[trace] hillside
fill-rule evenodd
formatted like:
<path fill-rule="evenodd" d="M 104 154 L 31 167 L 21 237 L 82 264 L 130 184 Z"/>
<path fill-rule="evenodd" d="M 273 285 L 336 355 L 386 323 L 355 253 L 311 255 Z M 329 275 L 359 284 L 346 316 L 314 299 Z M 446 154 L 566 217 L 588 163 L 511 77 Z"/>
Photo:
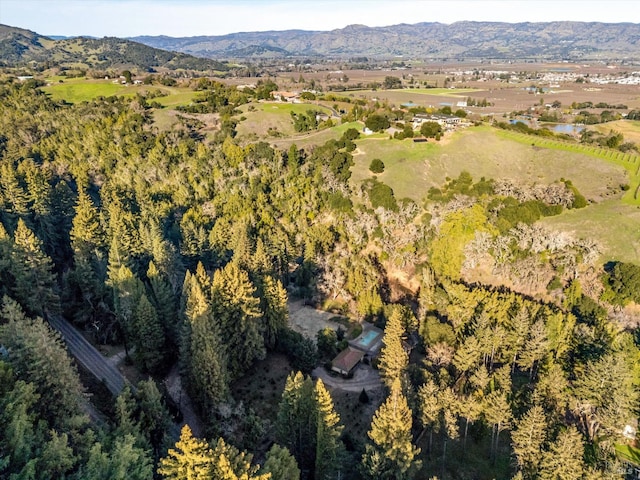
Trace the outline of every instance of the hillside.
<path fill-rule="evenodd" d="M 100 39 L 80 37 L 55 40 L 30 31 L 0 24 L 0 64 L 12 66 L 34 62 L 51 66 L 104 69 L 115 68 L 136 68 L 145 71 L 156 68 L 198 70 L 227 70 L 226 64 L 209 59 L 198 58 L 188 54 L 171 52 L 163 50 L 129 40 L 107 37 Z"/>
<path fill-rule="evenodd" d="M 475 22 L 464 21 L 451 24 L 431 23 L 405 24 L 373 28 L 362 25 L 352 25 L 332 31 L 306 31 L 298 30 L 239 33 L 220 36 L 204 36 L 180 38 L 162 37 L 135 37 L 133 40 L 155 47 L 212 58 L 222 58 L 262 56 L 332 56 L 339 57 L 362 56 L 380 57 L 399 56 L 440 59 L 570 59 L 574 60 L 601 59 L 640 59 L 640 24 L 628 23 L 616 24 L 573 22 L 521 23 Z"/>

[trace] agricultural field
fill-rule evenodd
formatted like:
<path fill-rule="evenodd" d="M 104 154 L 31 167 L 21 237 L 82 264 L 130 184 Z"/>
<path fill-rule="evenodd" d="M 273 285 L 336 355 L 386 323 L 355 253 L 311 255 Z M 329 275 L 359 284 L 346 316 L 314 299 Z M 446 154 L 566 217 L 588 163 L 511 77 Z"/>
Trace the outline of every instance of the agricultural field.
<path fill-rule="evenodd" d="M 42 87 L 42 90 L 50 95 L 53 100 L 63 100 L 70 103 L 80 103 L 86 101 L 90 101 L 100 96 L 107 97 L 115 95 L 129 96 L 133 96 L 138 92 L 142 91 L 142 87 L 134 86 L 127 86 L 113 83 L 109 80 L 101 80 L 97 81 L 80 79 L 70 79 L 59 83 L 55 83 L 48 86 Z"/>

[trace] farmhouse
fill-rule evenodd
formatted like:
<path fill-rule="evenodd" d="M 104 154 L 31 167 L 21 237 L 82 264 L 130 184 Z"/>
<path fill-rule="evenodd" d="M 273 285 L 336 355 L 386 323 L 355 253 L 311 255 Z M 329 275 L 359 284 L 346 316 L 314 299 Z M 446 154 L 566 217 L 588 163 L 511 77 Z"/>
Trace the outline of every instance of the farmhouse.
<path fill-rule="evenodd" d="M 281 101 L 285 101 L 294 102 L 299 101 L 299 92 L 279 91 L 272 91 L 271 94 L 274 100 Z"/>
<path fill-rule="evenodd" d="M 331 363 L 331 370 L 347 377 L 352 372 L 365 355 L 365 352 L 348 346 L 348 347 L 336 356 Z"/>
<path fill-rule="evenodd" d="M 331 363 L 331 370 L 337 372 L 344 376 L 349 376 L 364 357 L 371 358 L 376 356 L 380 350 L 382 343 L 383 331 L 367 322 L 363 322 L 363 331 L 356 339 L 349 341 L 347 348 L 338 354 Z"/>
<path fill-rule="evenodd" d="M 453 115 L 441 114 L 416 114 L 413 119 L 413 123 L 414 129 L 420 128 L 421 125 L 426 122 L 435 122 L 445 128 L 451 129 L 456 127 L 461 124 L 461 118 Z"/>

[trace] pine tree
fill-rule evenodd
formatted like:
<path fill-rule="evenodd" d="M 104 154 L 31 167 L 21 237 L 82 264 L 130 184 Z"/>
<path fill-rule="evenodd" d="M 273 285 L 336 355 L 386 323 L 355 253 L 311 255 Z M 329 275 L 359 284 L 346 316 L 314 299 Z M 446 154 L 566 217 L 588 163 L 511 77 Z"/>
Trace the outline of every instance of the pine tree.
<path fill-rule="evenodd" d="M 126 435 L 115 439 L 107 471 L 109 475 L 108 479 L 125 478 L 132 480 L 147 480 L 153 476 L 153 462 L 148 451 L 136 445 L 137 441 L 133 435 Z"/>
<path fill-rule="evenodd" d="M 150 299 L 154 306 L 166 336 L 173 345 L 178 345 L 179 325 L 177 319 L 177 313 L 176 298 L 173 292 L 170 284 L 157 268 L 154 262 L 150 260 L 147 275 L 150 285 Z"/>
<path fill-rule="evenodd" d="M 438 432 L 440 428 L 440 413 L 442 409 L 438 396 L 439 391 L 437 386 L 432 379 L 428 379 L 420 388 L 418 392 L 418 420 L 425 430 L 429 428 L 429 449 L 428 453 L 431 454 L 433 434 Z"/>
<path fill-rule="evenodd" d="M 55 291 L 55 277 L 53 273 L 53 265 L 51 260 L 44 252 L 40 240 L 31 232 L 22 219 L 19 219 L 14 235 L 14 243 L 11 256 L 12 262 L 12 271 L 15 282 L 15 296 L 30 313 L 41 314 L 46 310 L 56 313 L 59 309 L 58 297 Z"/>
<path fill-rule="evenodd" d="M 315 386 L 315 397 L 317 416 L 315 471 L 314 479 L 318 480 L 330 480 L 336 477 L 336 473 L 341 470 L 341 463 L 343 450 L 343 446 L 339 438 L 344 427 L 340 425 L 340 417 L 335 411 L 332 398 L 326 389 L 321 379 L 318 379 Z"/>
<path fill-rule="evenodd" d="M 412 414 L 402 393 L 400 381 L 398 378 L 392 383 L 390 395 L 374 414 L 370 430 L 368 434 L 371 442 L 366 445 L 362 461 L 362 472 L 368 479 L 389 479 L 404 480 L 412 478 L 414 471 L 419 468 L 421 461 L 416 458 L 421 451 L 412 444 L 411 430 L 412 426 Z"/>
<path fill-rule="evenodd" d="M 144 381 L 140 381 L 137 386 L 136 397 L 138 404 L 138 427 L 140 431 L 150 443 L 157 454 L 163 443 L 164 438 L 168 431 L 170 420 L 169 414 L 164 404 L 162 396 L 153 379 Z"/>
<path fill-rule="evenodd" d="M 509 426 L 512 416 L 511 408 L 505 392 L 494 391 L 485 398 L 485 404 L 483 409 L 487 422 L 492 425 L 492 429 L 491 450 L 490 454 L 495 462 L 497 456 L 500 432 Z"/>
<path fill-rule="evenodd" d="M 287 326 L 288 318 L 287 293 L 280 281 L 270 276 L 266 276 L 262 282 L 262 296 L 264 304 L 263 311 L 263 315 L 265 331 L 264 334 L 265 344 L 267 348 L 272 349 L 275 347 L 278 332 Z"/>
<path fill-rule="evenodd" d="M 136 307 L 134 315 L 134 323 L 133 328 L 135 332 L 134 339 L 134 343 L 136 347 L 135 358 L 144 372 L 156 372 L 161 365 L 163 359 L 164 347 L 164 335 L 163 330 L 154 307 L 149 301 L 145 293 L 143 293 L 140 298 Z"/>
<path fill-rule="evenodd" d="M 95 256 L 103 256 L 102 250 L 106 247 L 105 240 L 105 233 L 101 225 L 98 211 L 88 194 L 85 190 L 81 190 L 78 194 L 77 202 L 75 208 L 75 214 L 70 235 L 75 258 L 80 257 L 87 260 Z"/>
<path fill-rule="evenodd" d="M 277 444 L 274 444 L 266 454 L 266 460 L 263 466 L 263 472 L 270 474 L 272 480 L 300 480 L 300 470 L 295 459 L 291 454 L 288 449 Z"/>
<path fill-rule="evenodd" d="M 539 478 L 542 480 L 577 480 L 582 478 L 584 469 L 583 454 L 584 456 L 584 448 L 581 436 L 575 427 L 571 426 L 569 428 L 559 433 L 558 437 L 550 446 L 549 450 L 544 452 L 540 463 Z"/>
<path fill-rule="evenodd" d="M 179 441 L 175 444 L 175 448 L 170 448 L 166 456 L 159 461 L 158 473 L 168 480 L 208 480 L 212 478 L 210 472 L 212 461 L 212 452 L 205 441 L 193 437 L 191 430 L 187 424 L 182 429 Z"/>
<path fill-rule="evenodd" d="M 4 433 L 0 438 L 0 466 L 4 462 L 2 457 L 6 458 L 9 471 L 19 471 L 32 459 L 36 445 L 36 416 L 34 411 L 40 398 L 33 384 L 19 380 L 14 382 L 11 388 L 7 385 L 2 386 L 8 390 L 5 394 L 0 396 L 0 430 Z M 4 470 L 0 467 L 0 473 Z"/>
<path fill-rule="evenodd" d="M 0 167 L 0 199 L 2 202 L 2 209 L 15 216 L 25 217 L 28 213 L 28 208 L 27 197 L 18 179 L 17 173 L 9 162 L 5 162 Z"/>
<path fill-rule="evenodd" d="M 241 451 L 225 442 L 222 438 L 219 438 L 211 452 L 212 461 L 211 466 L 211 477 L 220 480 L 270 480 L 270 474 L 258 474 L 259 466 L 251 465 L 252 455 Z"/>
<path fill-rule="evenodd" d="M 299 372 L 289 374 L 287 379 L 279 406 L 276 423 L 276 436 L 279 443 L 288 448 L 295 458 L 302 470 L 309 470 L 313 469 L 316 449 L 317 417 L 313 392 L 313 384 L 310 378 Z"/>
<path fill-rule="evenodd" d="M 10 270 L 11 262 L 12 240 L 6 231 L 4 226 L 0 221 L 0 295 L 3 296 L 10 293 L 10 289 L 13 289 L 13 284 L 14 282 Z"/>
<path fill-rule="evenodd" d="M 120 264 L 116 261 L 112 262 L 112 258 L 117 257 L 118 254 L 113 255 L 113 248 L 110 254 L 110 259 L 108 283 L 112 290 L 113 294 L 113 305 L 117 320 L 124 335 L 125 347 L 128 355 L 130 347 L 136 345 L 138 337 L 135 326 L 135 321 L 136 309 L 141 297 L 145 291 L 142 283 L 125 264 Z"/>
<path fill-rule="evenodd" d="M 408 363 L 408 355 L 403 346 L 402 342 L 405 332 L 402 315 L 400 309 L 394 309 L 386 325 L 383 340 L 383 345 L 380 356 L 379 365 L 379 369 L 385 385 L 390 387 L 396 379 L 401 379 L 404 377 Z"/>
<path fill-rule="evenodd" d="M 229 372 L 232 378 L 236 378 L 247 370 L 255 360 L 263 359 L 266 353 L 260 320 L 259 299 L 254 296 L 255 288 L 251 283 L 246 272 L 240 269 L 233 261 L 223 269 L 215 271 L 211 289 L 212 309 L 214 317 L 221 327 L 221 339 L 226 348 Z"/>
<path fill-rule="evenodd" d="M 228 393 L 228 376 L 226 354 L 223 346 L 217 321 L 213 317 L 209 303 L 195 275 L 188 274 L 185 279 L 184 295 L 185 311 L 184 315 L 185 321 L 183 332 L 181 359 L 183 371 L 187 378 L 187 385 L 202 412 L 207 412 L 226 397 Z"/>
<path fill-rule="evenodd" d="M 546 438 L 547 422 L 544 411 L 541 406 L 535 405 L 516 423 L 516 428 L 512 431 L 511 436 L 513 447 L 513 451 L 516 457 L 518 468 L 533 478 L 534 478 L 538 469 L 541 457 L 542 448 Z"/>
<path fill-rule="evenodd" d="M 60 429 L 64 426 L 83 423 L 80 403 L 83 396 L 83 388 L 76 371 L 58 334 L 39 318 L 31 319 L 26 316 L 17 302 L 5 296 L 0 316 L 0 344 L 11 352 L 10 361 L 18 379 L 33 384 L 42 401 L 37 403 L 37 414 L 48 422 L 51 427 Z"/>
<path fill-rule="evenodd" d="M 134 411 L 137 407 L 129 387 L 125 386 L 116 399 L 114 411 L 114 418 L 115 428 L 113 437 L 122 438 L 127 435 L 130 435 L 134 437 L 139 444 L 142 439 L 141 433 L 134 418 Z"/>

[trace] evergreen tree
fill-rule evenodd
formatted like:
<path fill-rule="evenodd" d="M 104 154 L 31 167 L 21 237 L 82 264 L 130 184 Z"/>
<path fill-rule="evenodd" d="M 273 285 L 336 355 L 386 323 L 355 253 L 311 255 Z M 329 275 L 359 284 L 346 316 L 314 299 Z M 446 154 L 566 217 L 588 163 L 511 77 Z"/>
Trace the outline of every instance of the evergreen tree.
<path fill-rule="evenodd" d="M 187 386 L 202 412 L 209 412 L 212 408 L 226 397 L 228 393 L 228 377 L 226 357 L 220 334 L 220 329 L 217 322 L 213 317 L 209 303 L 196 277 L 189 274 L 185 279 L 185 326 L 183 332 L 183 352 L 181 359 L 187 379 Z"/>
<path fill-rule="evenodd" d="M 272 349 L 275 347 L 278 332 L 287 326 L 288 318 L 287 293 L 280 281 L 270 276 L 266 276 L 262 282 L 263 315 L 265 331 L 264 334 L 265 344 L 267 348 Z"/>
<path fill-rule="evenodd" d="M 34 411 L 40 398 L 33 384 L 11 378 L 13 386 L 5 386 L 7 392 L 0 396 L 0 430 L 3 434 L 0 438 L 0 474 L 4 472 L 3 465 L 4 463 L 6 470 L 15 472 L 20 471 L 33 459 L 34 450 L 36 446 L 36 416 Z"/>
<path fill-rule="evenodd" d="M 136 330 L 135 319 L 137 306 L 144 292 L 144 288 L 141 282 L 125 264 L 118 264 L 117 260 L 112 262 L 112 258 L 119 258 L 118 253 L 119 248 L 114 245 L 109 255 L 109 264 L 108 283 L 112 290 L 113 294 L 113 303 L 114 311 L 124 337 L 126 351 L 128 356 L 129 348 L 137 344 L 138 334 Z M 114 246 L 116 250 L 114 254 Z"/>
<path fill-rule="evenodd" d="M 300 470 L 295 459 L 291 454 L 288 449 L 277 444 L 274 444 L 266 454 L 266 460 L 263 466 L 263 472 L 270 474 L 272 480 L 300 480 Z"/>
<path fill-rule="evenodd" d="M 540 463 L 539 478 L 542 480 L 577 480 L 582 478 L 584 469 L 583 454 L 584 456 L 584 447 L 580 433 L 572 426 L 567 429 L 560 432 L 557 439 L 551 444 L 549 450 L 544 452 Z"/>
<path fill-rule="evenodd" d="M 167 338 L 173 345 L 177 346 L 179 341 L 179 325 L 177 319 L 177 313 L 176 298 L 173 292 L 170 284 L 165 277 L 156 267 L 154 262 L 150 260 L 147 272 L 147 276 L 150 286 L 150 296 L 149 298 L 152 302 L 164 331 Z"/>
<path fill-rule="evenodd" d="M 6 231 L 4 226 L 0 221 L 0 295 L 3 296 L 9 294 L 12 289 L 14 284 L 10 270 L 11 262 L 12 240 Z"/>
<path fill-rule="evenodd" d="M 332 398 L 326 389 L 321 379 L 317 379 L 315 387 L 315 397 L 317 416 L 315 471 L 314 479 L 319 480 L 330 480 L 336 478 L 336 474 L 341 471 L 341 465 L 343 450 L 343 445 L 339 438 L 344 427 L 339 425 L 340 417 L 335 411 Z"/>
<path fill-rule="evenodd" d="M 12 261 L 12 271 L 15 282 L 15 296 L 30 313 L 41 314 L 46 310 L 56 313 L 59 309 L 58 297 L 55 291 L 55 280 L 52 261 L 44 252 L 40 240 L 31 232 L 22 219 L 20 219 L 15 230 L 13 248 L 11 257 Z"/>
<path fill-rule="evenodd" d="M 105 233 L 100 222 L 99 212 L 91 200 L 86 190 L 79 190 L 77 201 L 75 208 L 75 214 L 70 235 L 72 246 L 76 259 L 79 257 L 88 260 L 94 256 L 103 257 L 102 250 L 106 247 L 105 242 Z"/>
<path fill-rule="evenodd" d="M 0 343 L 11 353 L 9 360 L 18 379 L 33 384 L 42 401 L 37 402 L 37 412 L 40 418 L 45 419 L 52 428 L 61 428 L 67 425 L 82 425 L 86 419 L 81 414 L 80 402 L 83 396 L 83 389 L 76 370 L 63 345 L 59 334 L 54 332 L 39 318 L 33 319 L 27 318 L 18 303 L 5 296 L 0 316 L 4 324 L 0 324 Z"/>
<path fill-rule="evenodd" d="M 418 420 L 424 429 L 429 429 L 429 449 L 428 453 L 431 454 L 433 434 L 438 432 L 440 427 L 440 413 L 442 409 L 438 396 L 439 391 L 437 386 L 430 377 L 418 390 Z"/>
<path fill-rule="evenodd" d="M 215 272 L 212 284 L 211 296 L 212 300 L 212 310 L 214 317 L 220 326 L 222 342 L 226 348 L 229 372 L 232 378 L 236 378 L 247 370 L 255 360 L 263 359 L 266 353 L 260 320 L 259 299 L 255 297 L 255 288 L 251 283 L 246 272 L 240 269 L 236 264 L 232 262 L 222 269 Z"/>
<path fill-rule="evenodd" d="M 135 347 L 136 345 L 135 357 L 142 370 L 146 372 L 156 372 L 161 365 L 163 359 L 164 343 L 164 334 L 155 309 L 143 292 L 136 307 L 134 315 Z"/>
<path fill-rule="evenodd" d="M 156 454 L 163 445 L 164 439 L 170 425 L 170 419 L 169 414 L 163 402 L 162 395 L 158 389 L 153 379 L 144 381 L 140 381 L 137 386 L 136 397 L 138 404 L 138 427 L 141 433 L 151 444 Z"/>
<path fill-rule="evenodd" d="M 390 395 L 374 414 L 370 430 L 368 434 L 371 442 L 366 445 L 362 461 L 362 472 L 368 479 L 388 479 L 403 480 L 413 478 L 414 471 L 419 468 L 421 461 L 416 458 L 421 451 L 412 444 L 411 430 L 412 426 L 412 414 L 402 393 L 400 381 L 397 377 L 391 386 Z"/>
<path fill-rule="evenodd" d="M 170 448 L 166 456 L 159 461 L 158 473 L 168 480 L 207 480 L 211 479 L 210 471 L 212 460 L 212 451 L 207 445 L 205 441 L 193 437 L 191 430 L 187 424 L 182 428 L 179 441 L 175 444 L 175 448 Z"/>
<path fill-rule="evenodd" d="M 485 404 L 483 409 L 487 422 L 492 425 L 491 451 L 490 453 L 494 461 L 494 463 L 497 456 L 500 432 L 509 427 L 512 416 L 511 408 L 505 392 L 494 391 L 485 398 Z"/>
<path fill-rule="evenodd" d="M 241 451 L 225 442 L 222 438 L 219 438 L 212 450 L 211 455 L 212 459 L 211 464 L 211 478 L 222 480 L 270 480 L 271 476 L 269 473 L 263 474 L 258 474 L 259 466 L 251 465 L 252 455 Z"/>
<path fill-rule="evenodd" d="M 543 409 L 539 405 L 534 405 L 516 424 L 516 428 L 512 431 L 511 435 L 514 453 L 516 457 L 518 468 L 527 474 L 527 477 L 535 478 L 540 462 L 542 448 L 546 438 L 547 422 Z"/>
<path fill-rule="evenodd" d="M 383 345 L 380 356 L 379 367 L 384 383 L 390 388 L 396 379 L 403 379 L 408 365 L 408 355 L 402 343 L 405 332 L 401 310 L 397 308 L 394 309 L 387 322 L 385 329 L 383 340 Z"/>
<path fill-rule="evenodd" d="M 297 461 L 302 470 L 309 470 L 313 469 L 316 449 L 317 419 L 313 389 L 313 384 L 310 378 L 305 376 L 299 371 L 288 376 L 279 406 L 276 424 L 276 437 L 278 442 L 289 449 Z"/>

